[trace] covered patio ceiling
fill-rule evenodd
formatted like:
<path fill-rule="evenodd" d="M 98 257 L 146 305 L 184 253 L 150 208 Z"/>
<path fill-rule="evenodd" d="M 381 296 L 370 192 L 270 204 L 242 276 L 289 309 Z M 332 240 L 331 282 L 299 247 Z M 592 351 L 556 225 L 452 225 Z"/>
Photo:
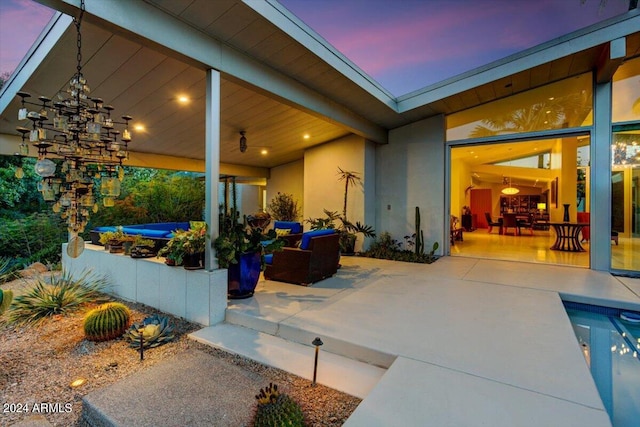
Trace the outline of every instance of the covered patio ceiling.
<path fill-rule="evenodd" d="M 146 130 L 135 132 L 130 151 L 204 160 L 205 104 L 205 69 L 214 68 L 221 72 L 220 154 L 222 163 L 266 169 L 303 158 L 304 149 L 353 133 L 377 143 L 386 143 L 390 130 L 418 120 L 459 111 L 565 78 L 594 70 L 610 72 L 625 58 L 607 59 L 611 37 L 626 37 L 626 59 L 640 55 L 639 11 L 630 12 L 618 20 L 599 24 L 402 97 L 394 98 L 354 64 L 276 2 L 246 2 L 242 0 L 151 0 L 105 4 L 98 0 L 86 0 L 87 10 L 82 28 L 84 73 L 94 95 L 113 105 L 117 115 L 128 114 Z M 68 15 L 59 15 L 47 30 L 39 41 L 43 57 L 35 62 L 27 55 L 14 79 L 0 91 L 0 134 L 16 135 L 18 98 L 13 95 L 20 90 L 53 98 L 64 88 L 75 69 L 76 49 L 75 29 Z M 69 15 L 78 14 L 76 2 L 71 0 L 36 0 Z M 249 149 L 243 154 L 239 151 L 239 131 L 246 131 Z M 191 102 L 180 104 L 179 96 L 187 96 Z"/>

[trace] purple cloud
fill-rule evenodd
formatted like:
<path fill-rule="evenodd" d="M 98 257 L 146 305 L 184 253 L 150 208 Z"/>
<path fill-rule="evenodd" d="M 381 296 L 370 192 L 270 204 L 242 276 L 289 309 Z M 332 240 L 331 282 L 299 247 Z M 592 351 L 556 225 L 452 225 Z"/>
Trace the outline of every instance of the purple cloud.
<path fill-rule="evenodd" d="M 626 11 L 628 4 L 621 0 L 610 0 L 602 10 L 599 1 L 589 0 L 583 5 L 577 0 L 404 0 L 400 1 L 384 0 L 280 0 L 280 2 L 315 30 L 352 61 L 394 94 L 402 94 L 436 82 L 523 50 Z"/>
<path fill-rule="evenodd" d="M 12 72 L 28 51 L 46 24 L 53 15 L 54 11 L 31 0 L 0 0 L 0 73 Z"/>

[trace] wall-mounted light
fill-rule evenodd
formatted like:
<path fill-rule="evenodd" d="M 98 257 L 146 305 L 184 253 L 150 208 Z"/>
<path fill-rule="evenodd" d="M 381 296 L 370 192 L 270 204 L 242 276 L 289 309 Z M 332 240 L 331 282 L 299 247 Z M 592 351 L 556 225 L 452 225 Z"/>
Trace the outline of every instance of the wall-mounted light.
<path fill-rule="evenodd" d="M 241 135 L 239 142 L 239 147 L 241 152 L 244 153 L 247 149 L 247 140 L 245 135 L 245 131 L 240 131 L 240 135 Z"/>

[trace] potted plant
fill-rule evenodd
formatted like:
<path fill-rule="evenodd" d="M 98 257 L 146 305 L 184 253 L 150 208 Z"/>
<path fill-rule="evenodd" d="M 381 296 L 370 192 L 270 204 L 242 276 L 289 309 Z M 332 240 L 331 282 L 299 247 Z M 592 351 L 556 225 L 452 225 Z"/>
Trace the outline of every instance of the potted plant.
<path fill-rule="evenodd" d="M 264 268 L 264 254 L 281 249 L 285 242 L 277 238 L 275 231 L 270 229 L 266 234 L 260 227 L 248 227 L 246 223 L 239 221 L 239 213 L 233 208 L 226 213 L 221 205 L 220 210 L 220 220 L 219 235 L 214 241 L 214 246 L 219 267 L 228 269 L 228 297 L 234 299 L 248 298 L 252 296 L 257 285 L 260 273 Z"/>
<path fill-rule="evenodd" d="M 271 217 L 269 213 L 261 211 L 257 212 L 257 213 L 247 216 L 247 222 L 250 227 L 255 228 L 265 229 L 269 225 L 271 221 Z"/>
<path fill-rule="evenodd" d="M 204 268 L 204 256 L 206 241 L 208 237 L 207 230 L 207 224 L 203 222 L 194 222 L 189 230 L 181 234 L 183 255 L 183 265 L 185 269 L 190 269 L 192 270 Z"/>
<path fill-rule="evenodd" d="M 151 257 L 156 255 L 155 246 L 155 242 L 151 239 L 147 239 L 140 235 L 135 236 L 131 249 L 130 254 L 131 258 L 146 258 Z"/>
<path fill-rule="evenodd" d="M 126 236 L 122 230 L 122 226 L 118 226 L 114 232 L 105 232 L 100 234 L 99 242 L 105 246 L 105 250 L 109 250 L 110 253 L 114 253 L 123 252 L 123 243 L 125 239 L 126 241 Z"/>
<path fill-rule="evenodd" d="M 179 266 L 183 264 L 184 252 L 183 246 L 184 242 L 183 235 L 186 232 L 182 230 L 176 230 L 172 238 L 168 241 L 166 245 L 158 251 L 157 255 L 158 257 L 162 256 L 165 257 L 165 264 L 172 266 Z"/>

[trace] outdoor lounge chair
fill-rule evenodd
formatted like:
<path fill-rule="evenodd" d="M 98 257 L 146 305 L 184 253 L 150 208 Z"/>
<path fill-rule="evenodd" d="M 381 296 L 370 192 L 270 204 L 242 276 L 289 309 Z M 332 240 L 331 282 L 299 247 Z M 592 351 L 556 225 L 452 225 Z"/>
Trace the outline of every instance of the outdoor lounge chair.
<path fill-rule="evenodd" d="M 302 226 L 299 222 L 285 221 L 274 221 L 274 228 L 279 238 L 285 240 L 285 247 L 296 247 L 298 243 L 302 237 Z"/>
<path fill-rule="evenodd" d="M 264 272 L 265 279 L 292 283 L 306 286 L 332 276 L 337 272 L 339 261 L 339 234 L 332 230 L 318 230 L 304 233 L 299 248 L 284 247 L 282 251 L 278 251 L 265 256 L 266 268 Z"/>

